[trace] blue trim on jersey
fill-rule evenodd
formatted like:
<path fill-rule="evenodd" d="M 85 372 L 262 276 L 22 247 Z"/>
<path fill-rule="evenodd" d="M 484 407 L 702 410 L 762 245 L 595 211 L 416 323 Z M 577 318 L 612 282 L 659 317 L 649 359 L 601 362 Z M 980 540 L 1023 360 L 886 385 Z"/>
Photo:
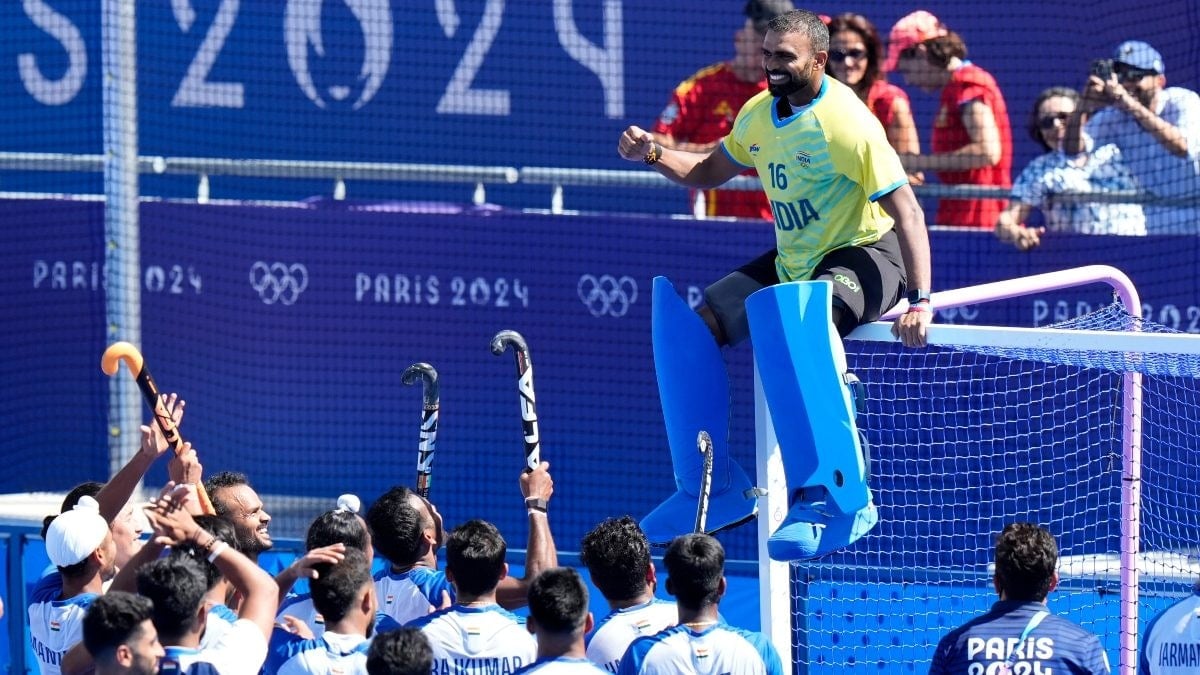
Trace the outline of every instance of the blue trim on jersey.
<path fill-rule="evenodd" d="M 281 614 L 288 608 L 306 600 L 311 600 L 311 593 L 304 593 L 302 594 L 289 594 L 282 604 L 279 607 L 276 613 L 277 616 Z"/>
<path fill-rule="evenodd" d="M 226 605 L 222 604 L 218 604 L 213 606 L 209 609 L 209 613 L 214 615 L 220 619 L 224 620 L 230 623 L 235 623 L 238 619 L 238 615 L 230 608 Z"/>
<path fill-rule="evenodd" d="M 895 191 L 907 183 L 907 180 L 900 180 L 888 186 L 869 196 L 868 200 L 872 202 L 876 202 L 881 198 Z"/>
<path fill-rule="evenodd" d="M 828 86 L 827 76 L 824 76 L 818 93 L 810 103 L 798 108 L 792 106 L 792 114 L 785 118 L 780 118 L 778 114 L 778 105 L 779 97 L 773 97 L 771 107 L 771 118 L 775 128 L 782 128 L 794 120 L 799 118 L 802 114 L 810 110 L 821 101 L 827 90 Z"/>
<path fill-rule="evenodd" d="M 719 145 L 719 146 L 727 158 L 728 158 L 734 163 L 739 166 L 747 168 L 755 168 L 753 164 L 747 165 L 748 164 L 743 164 L 731 155 L 726 147 L 723 139 Z"/>

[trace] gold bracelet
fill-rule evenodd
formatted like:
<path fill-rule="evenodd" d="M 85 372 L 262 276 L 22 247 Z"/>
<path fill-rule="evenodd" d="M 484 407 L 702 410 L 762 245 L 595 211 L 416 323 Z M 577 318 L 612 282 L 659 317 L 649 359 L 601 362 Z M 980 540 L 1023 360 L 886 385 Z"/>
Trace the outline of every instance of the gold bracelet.
<path fill-rule="evenodd" d="M 643 159 L 644 163 L 648 165 L 652 165 L 658 162 L 662 156 L 662 146 L 655 142 L 652 142 L 650 150 L 646 154 Z"/>

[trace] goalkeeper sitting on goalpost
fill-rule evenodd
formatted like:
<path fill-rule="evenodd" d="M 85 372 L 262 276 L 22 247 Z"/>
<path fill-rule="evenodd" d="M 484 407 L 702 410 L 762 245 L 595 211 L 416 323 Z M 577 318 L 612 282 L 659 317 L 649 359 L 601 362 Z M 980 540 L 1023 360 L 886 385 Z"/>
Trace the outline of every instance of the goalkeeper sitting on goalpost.
<path fill-rule="evenodd" d="M 772 536 L 768 548 L 773 559 L 794 560 L 815 557 L 851 544 L 874 525 L 878 518 L 867 487 L 842 348 L 832 329 L 844 336 L 861 324 L 875 320 L 899 301 L 907 288 L 910 309 L 896 321 L 892 331 L 907 347 L 922 347 L 931 316 L 929 247 L 924 215 L 879 121 L 848 87 L 824 75 L 829 46 L 828 30 L 816 14 L 798 9 L 771 20 L 761 52 L 769 89 L 744 104 L 729 135 L 708 155 L 663 149 L 649 132 L 632 125 L 621 136 L 618 149 L 623 159 L 646 162 L 672 181 L 701 189 L 724 184 L 747 168 L 756 168 L 775 215 L 776 247 L 705 289 L 706 306 L 695 315 L 662 276 L 655 280 L 653 319 L 654 356 L 678 491 L 641 523 L 651 541 L 664 542 L 684 532 L 697 505 L 702 468 L 695 444 L 699 430 L 708 431 L 714 442 L 709 532 L 736 524 L 754 516 L 757 506 L 749 478 L 727 457 L 728 383 L 719 347 L 753 337 L 763 388 L 774 419 L 791 498 L 788 517 Z"/>

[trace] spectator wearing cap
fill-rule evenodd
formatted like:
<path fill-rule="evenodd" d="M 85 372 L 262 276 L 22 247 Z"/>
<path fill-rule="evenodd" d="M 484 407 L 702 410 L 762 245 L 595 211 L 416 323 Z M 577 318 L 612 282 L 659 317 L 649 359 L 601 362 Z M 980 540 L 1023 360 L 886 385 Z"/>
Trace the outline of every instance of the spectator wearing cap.
<path fill-rule="evenodd" d="M 830 39 L 829 58 L 826 64 L 826 72 L 852 89 L 884 126 L 889 142 L 898 153 L 920 154 L 919 138 L 908 96 L 903 89 L 887 81 L 881 40 L 874 24 L 865 16 L 855 13 L 845 13 L 832 17 L 828 24 Z M 917 185 L 922 181 L 920 175 L 912 175 L 909 180 Z"/>
<path fill-rule="evenodd" d="M 1011 127 L 1005 100 L 993 76 L 967 59 L 967 48 L 962 38 L 927 11 L 919 10 L 899 20 L 890 31 L 886 70 L 900 70 L 907 84 L 931 93 L 940 93 L 940 103 L 930 139 L 931 153 L 922 155 L 902 153 L 901 160 L 909 172 L 934 172 L 942 184 L 1011 187 L 1012 149 Z M 1005 205 L 1005 199 L 948 199 L 942 198 L 934 220 L 936 224 L 993 229 Z"/>
<path fill-rule="evenodd" d="M 1131 40 L 1119 44 L 1113 54 L 1107 79 L 1095 74 L 1089 76 L 1079 108 L 1068 120 L 1065 147 L 1068 152 L 1078 152 L 1091 145 L 1116 144 L 1142 190 L 1158 197 L 1186 197 L 1200 195 L 1200 95 L 1180 87 L 1167 87 L 1164 64 L 1161 54 L 1146 42 Z M 1200 207 L 1147 204 L 1144 208 L 1148 234 L 1200 234 Z"/>
<path fill-rule="evenodd" d="M 84 616 L 92 602 L 103 592 L 103 584 L 115 575 L 116 548 L 107 521 L 101 516 L 98 502 L 90 496 L 83 496 L 72 509 L 54 518 L 47 528 L 45 538 L 47 556 L 56 569 L 39 580 L 30 594 L 28 612 L 32 649 L 39 663 L 42 675 L 60 675 L 63 655 L 82 640 L 82 624 Z"/>
<path fill-rule="evenodd" d="M 731 59 L 702 68 L 677 86 L 651 131 L 658 143 L 664 147 L 707 154 L 730 132 L 737 113 L 748 100 L 766 88 L 765 72 L 762 65 L 761 53 L 768 22 L 774 17 L 794 9 L 791 0 L 749 0 L 744 7 L 745 20 L 734 34 L 734 54 Z M 771 207 L 761 190 L 710 190 L 703 191 L 706 215 L 772 220 Z"/>

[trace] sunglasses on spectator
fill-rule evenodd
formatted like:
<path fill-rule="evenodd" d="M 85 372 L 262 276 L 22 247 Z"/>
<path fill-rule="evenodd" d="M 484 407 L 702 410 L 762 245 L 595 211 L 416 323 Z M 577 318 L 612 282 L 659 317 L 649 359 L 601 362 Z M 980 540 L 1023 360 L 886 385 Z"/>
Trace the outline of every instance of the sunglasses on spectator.
<path fill-rule="evenodd" d="M 1045 130 L 1049 130 L 1054 128 L 1058 122 L 1065 122 L 1071 114 L 1063 112 L 1048 115 L 1038 118 L 1038 124 L 1041 129 Z"/>
<path fill-rule="evenodd" d="M 1156 71 L 1136 68 L 1117 63 L 1112 70 L 1119 80 L 1127 82 L 1135 82 L 1145 77 L 1159 74 Z"/>
<path fill-rule="evenodd" d="M 867 53 L 864 49 L 851 49 L 846 51 L 838 50 L 829 50 L 829 59 L 835 62 L 842 62 L 847 58 L 857 61 L 865 57 Z"/>

